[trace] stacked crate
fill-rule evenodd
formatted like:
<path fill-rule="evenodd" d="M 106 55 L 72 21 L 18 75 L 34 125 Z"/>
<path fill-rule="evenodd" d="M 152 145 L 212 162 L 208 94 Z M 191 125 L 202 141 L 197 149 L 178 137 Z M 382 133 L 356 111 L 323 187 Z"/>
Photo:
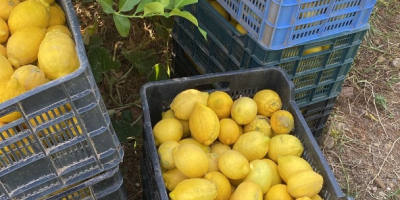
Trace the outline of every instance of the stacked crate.
<path fill-rule="evenodd" d="M 358 50 L 369 27 L 367 22 L 376 0 L 340 0 L 335 1 L 325 0 L 302 0 L 298 1 L 252 0 L 217 0 L 228 11 L 231 19 L 233 18 L 248 31 L 248 34 L 242 34 L 225 18 L 221 15 L 205 0 L 201 0 L 197 3 L 184 8 L 197 18 L 200 27 L 207 32 L 207 39 L 203 37 L 195 25 L 185 19 L 176 17 L 173 32 L 175 60 L 174 65 L 174 72 L 179 76 L 190 76 L 198 74 L 213 73 L 251 68 L 277 66 L 285 70 L 295 85 L 295 100 L 314 135 L 318 137 L 327 121 L 337 96 L 341 91 L 342 85 L 352 65 Z M 269 9 L 278 9 L 272 18 Z M 178 63 L 179 59 L 188 63 L 181 67 Z M 308 53 L 312 49 L 317 48 L 322 50 Z"/>
<path fill-rule="evenodd" d="M 0 127 L 1 136 L 0 143 L 0 199 L 110 199 L 117 200 L 126 198 L 122 184 L 122 178 L 118 167 L 122 160 L 124 152 L 112 126 L 105 106 L 91 71 L 85 51 L 77 17 L 71 0 L 58 1 L 66 15 L 66 20 L 75 42 L 79 60 L 81 65 L 76 71 L 66 76 L 47 83 L 0 104 L 0 118 L 16 111 L 21 114 L 21 118 Z"/>

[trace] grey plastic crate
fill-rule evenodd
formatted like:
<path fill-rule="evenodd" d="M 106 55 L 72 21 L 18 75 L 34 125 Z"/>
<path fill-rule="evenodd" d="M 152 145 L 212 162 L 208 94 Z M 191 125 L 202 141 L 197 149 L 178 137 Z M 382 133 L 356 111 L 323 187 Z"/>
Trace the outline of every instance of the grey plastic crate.
<path fill-rule="evenodd" d="M 114 168 L 97 176 L 68 188 L 55 192 L 58 194 L 50 195 L 40 199 L 41 200 L 54 200 L 58 199 L 67 200 L 126 200 L 127 198 L 123 185 L 123 178 L 118 167 L 118 166 Z"/>
<path fill-rule="evenodd" d="M 123 160 L 123 150 L 113 128 L 105 106 L 92 74 L 85 52 L 79 25 L 71 0 L 63 0 L 58 3 L 64 10 L 69 28 L 73 36 L 81 65 L 78 70 L 66 76 L 47 83 L 10 100 L 0 104 L 0 116 L 4 116 L 15 111 L 21 112 L 22 117 L 0 128 L 1 136 L 0 147 L 0 199 L 36 199 L 60 189 L 89 178 L 116 166 Z"/>
<path fill-rule="evenodd" d="M 342 191 L 308 126 L 294 100 L 294 85 L 290 80 L 288 76 L 282 69 L 275 67 L 264 68 L 257 68 L 201 75 L 147 83 L 141 88 L 141 93 L 143 113 L 144 130 L 143 135 L 143 159 L 141 165 L 143 184 L 143 194 L 145 199 L 152 200 L 167 200 L 168 196 L 161 173 L 161 169 L 152 131 L 153 126 L 161 119 L 161 113 L 166 110 L 173 99 L 178 93 L 187 89 L 196 88 L 206 85 L 224 83 L 229 86 L 216 89 L 227 92 L 234 99 L 244 96 L 252 97 L 259 90 L 268 88 L 277 92 L 281 97 L 284 109 L 292 113 L 295 123 L 295 128 L 292 134 L 299 138 L 305 148 L 302 157 L 308 161 L 315 171 L 321 174 L 325 180 L 320 195 L 324 200 L 338 200 L 353 199 L 346 196 Z M 207 91 L 211 92 L 213 89 Z"/>

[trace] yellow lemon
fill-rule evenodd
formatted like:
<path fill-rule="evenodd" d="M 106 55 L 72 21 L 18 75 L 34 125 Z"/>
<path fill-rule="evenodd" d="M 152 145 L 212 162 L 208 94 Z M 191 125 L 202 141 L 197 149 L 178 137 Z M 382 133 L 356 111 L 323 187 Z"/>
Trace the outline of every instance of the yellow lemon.
<path fill-rule="evenodd" d="M 231 20 L 228 22 L 234 27 L 236 27 L 237 23 Z"/>
<path fill-rule="evenodd" d="M 181 120 L 177 119 L 181 122 L 183 129 L 183 133 L 182 138 L 186 138 L 190 136 L 190 131 L 189 124 L 188 120 Z M 162 119 L 171 118 L 176 118 L 174 114 L 173 110 L 170 109 L 162 113 Z"/>
<path fill-rule="evenodd" d="M 232 149 L 236 150 L 245 156 L 249 162 L 250 162 L 257 159 L 262 159 L 267 153 L 269 149 L 270 137 L 266 136 L 260 132 L 256 131 L 252 131 L 244 134 L 240 136 L 234 145 Z"/>
<path fill-rule="evenodd" d="M 233 23 L 238 23 L 238 22 L 231 14 L 230 17 L 230 21 L 235 22 Z"/>
<path fill-rule="evenodd" d="M 294 126 L 294 120 L 293 115 L 289 112 L 285 110 L 281 110 L 274 112 L 271 117 L 270 122 L 272 129 L 276 134 L 287 134 L 291 132 L 293 130 Z"/>
<path fill-rule="evenodd" d="M 248 182 L 243 182 L 238 186 L 233 194 L 230 199 L 231 200 L 263 200 L 262 190 L 261 189 L 258 184 L 255 183 L 250 181 L 246 181 Z"/>
<path fill-rule="evenodd" d="M 30 26 L 37 27 L 42 29 L 46 29 L 48 25 L 49 17 L 49 13 L 48 9 L 49 5 L 43 1 L 37 0 L 33 1 L 25 1 L 20 3 L 16 6 L 14 8 L 9 15 L 8 24 L 11 34 L 13 34 L 19 29 Z"/>
<path fill-rule="evenodd" d="M 222 142 L 216 141 L 214 143 L 210 145 L 210 152 L 212 153 L 216 153 L 220 155 L 224 152 L 232 149 L 231 148 L 231 147 L 227 145 L 220 143 Z"/>
<path fill-rule="evenodd" d="M 197 146 L 192 144 L 181 144 L 173 149 L 173 157 L 175 164 L 176 168 L 177 168 L 186 176 L 190 178 L 198 178 L 204 176 L 204 175 L 208 170 L 209 164 L 209 160 L 206 154 L 206 153 Z"/>
<path fill-rule="evenodd" d="M 166 188 L 170 191 L 174 190 L 177 184 L 178 184 L 184 180 L 189 179 L 185 175 L 176 168 L 174 168 L 169 170 L 168 170 L 162 174 L 162 175 Z"/>
<path fill-rule="evenodd" d="M 329 50 L 331 45 L 327 44 L 329 45 L 326 45 L 322 46 L 322 50 Z"/>
<path fill-rule="evenodd" d="M 215 153 L 207 153 L 207 154 L 209 161 L 209 167 L 207 172 L 218 171 L 219 171 L 218 164 L 219 154 Z"/>
<path fill-rule="evenodd" d="M 191 113 L 194 108 L 196 102 L 198 102 L 205 106 L 207 106 L 207 102 L 209 95 L 207 92 L 202 92 L 198 90 L 194 89 L 188 89 L 181 92 L 177 95 L 175 97 L 170 105 L 171 110 L 173 110 L 176 118 L 179 119 L 185 120 L 189 120 L 189 117 Z"/>
<path fill-rule="evenodd" d="M 40 45 L 38 55 L 38 67 L 43 70 L 46 76 L 51 80 L 53 80 L 67 75 L 73 72 L 79 68 L 80 64 L 77 53 L 75 48 L 75 44 L 71 37 L 64 33 L 60 31 L 55 30 L 50 32 L 46 33 L 45 37 Z"/>
<path fill-rule="evenodd" d="M 65 20 L 66 22 L 65 15 L 65 14 L 61 7 L 57 5 L 51 5 L 49 9 L 49 19 L 48 26 L 61 25 L 65 25 Z"/>
<path fill-rule="evenodd" d="M 240 97 L 239 99 L 235 100 L 232 106 L 231 112 L 231 116 L 233 120 L 235 120 L 237 124 L 242 125 L 248 124 L 249 123 L 254 120 L 257 114 L 257 106 L 256 102 L 252 99 L 248 97 Z"/>
<path fill-rule="evenodd" d="M 182 124 L 176 119 L 170 118 L 168 119 L 163 119 L 158 122 L 153 128 L 153 133 L 155 140 L 156 145 L 158 146 L 165 142 L 170 140 L 175 141 L 177 141 L 181 140 L 181 139 L 183 132 Z"/>
<path fill-rule="evenodd" d="M 255 119 L 251 122 L 248 124 L 244 125 L 243 131 L 245 132 L 243 133 L 254 131 L 258 131 L 269 137 L 272 137 L 272 129 L 270 124 L 269 123 L 269 118 L 265 116 L 261 115 L 257 115 Z"/>
<path fill-rule="evenodd" d="M 314 196 L 310 199 L 313 200 L 324 200 L 318 195 Z"/>
<path fill-rule="evenodd" d="M 229 180 L 231 184 L 232 185 L 236 187 L 240 185 L 243 181 L 244 178 L 240 179 L 235 179 L 237 180 L 233 179 L 229 179 Z"/>
<path fill-rule="evenodd" d="M 12 34 L 7 43 L 7 57 L 11 64 L 16 68 L 24 65 L 29 64 L 37 60 L 38 57 L 39 47 L 45 36 L 45 29 L 40 28 L 31 26 L 30 27 L 26 27 L 18 29 L 14 34 Z"/>
<path fill-rule="evenodd" d="M 17 79 L 13 78 L 12 78 L 7 82 L 0 83 L 0 103 L 11 99 L 25 92 L 26 91 L 24 87 L 19 83 Z M 0 122 L 7 123 L 11 122 L 21 117 L 21 113 L 17 111 L 9 114 L 0 118 Z"/>
<path fill-rule="evenodd" d="M 283 134 L 281 135 L 277 135 L 271 138 L 269 145 L 268 156 L 273 161 L 277 162 L 277 158 L 280 156 L 291 155 L 300 156 L 303 152 L 304 148 L 300 140 L 296 137 L 292 135 L 287 134 Z"/>
<path fill-rule="evenodd" d="M 0 18 L 1 18 L 5 21 L 7 21 L 11 12 L 15 7 L 15 6 L 19 4 L 21 2 L 18 0 L 0 0 Z"/>
<path fill-rule="evenodd" d="M 269 165 L 266 161 L 262 160 L 254 160 L 250 162 L 250 170 L 248 174 L 243 180 L 243 182 L 250 181 L 255 183 L 259 185 L 260 189 L 262 190 L 262 194 L 264 194 L 267 192 L 271 185 L 272 181 L 271 176 L 272 178 L 272 171 Z"/>
<path fill-rule="evenodd" d="M 187 139 L 183 139 L 179 141 L 179 144 L 193 144 L 199 147 L 206 153 L 210 153 L 210 147 L 199 142 L 196 139 L 192 138 L 185 138 Z"/>
<path fill-rule="evenodd" d="M 1 55 L 6 58 L 7 58 L 6 47 L 1 44 L 0 45 L 0 55 Z"/>
<path fill-rule="evenodd" d="M 4 56 L 0 55 L 0 82 L 5 82 L 9 80 L 14 72 L 13 68 L 9 62 Z"/>
<path fill-rule="evenodd" d="M 239 125 L 233 120 L 230 118 L 225 118 L 220 120 L 220 129 L 218 137 L 218 139 L 221 143 L 226 145 L 230 145 L 236 142 L 240 135 Z"/>
<path fill-rule="evenodd" d="M 315 196 L 319 193 L 322 188 L 323 184 L 323 177 L 317 173 L 312 170 L 303 170 L 298 172 L 297 172 L 291 176 L 287 182 L 287 190 L 294 198 L 298 198 L 306 196 L 311 196 L 311 197 Z"/>
<path fill-rule="evenodd" d="M 231 184 L 231 195 L 235 192 L 236 188 L 237 187 Z"/>
<path fill-rule="evenodd" d="M 311 48 L 308 49 L 303 51 L 303 55 L 306 55 L 316 53 L 322 51 L 323 49 L 320 45 L 319 47 L 315 47 Z"/>
<path fill-rule="evenodd" d="M 230 112 L 233 102 L 232 98 L 225 92 L 221 91 L 215 91 L 210 94 L 207 102 L 207 106 L 213 110 L 217 115 L 219 119 L 227 118 L 230 116 Z"/>
<path fill-rule="evenodd" d="M 230 151 L 226 151 L 220 155 L 218 162 L 218 166 L 220 170 L 227 178 L 232 179 L 236 179 L 234 180 L 245 178 L 249 172 L 250 170 L 249 162 L 245 156 L 239 152 L 235 150 L 228 150 Z"/>
<path fill-rule="evenodd" d="M 229 181 L 222 173 L 215 171 L 205 174 L 204 178 L 210 181 L 216 185 L 217 191 L 217 197 L 214 199 L 217 200 L 229 200 L 229 199 L 231 195 L 231 186 Z"/>
<path fill-rule="evenodd" d="M 301 198 L 296 198 L 296 200 L 311 200 L 311 198 L 309 197 L 299 197 Z"/>
<path fill-rule="evenodd" d="M 227 11 L 216 1 L 211 1 L 209 2 L 212 7 L 214 7 L 215 10 L 220 14 L 227 20 L 229 21 L 229 15 Z"/>
<path fill-rule="evenodd" d="M 282 109 L 282 102 L 279 96 L 275 91 L 268 89 L 258 91 L 254 96 L 253 99 L 256 102 L 257 106 L 257 110 L 258 114 L 263 115 L 267 117 L 271 117 L 272 114 L 277 111 Z"/>
<path fill-rule="evenodd" d="M 220 129 L 220 125 L 218 117 L 213 110 L 202 104 L 198 102 L 197 101 L 193 110 L 190 115 L 189 120 L 189 126 L 192 137 L 194 138 L 201 143 L 205 145 L 211 145 L 217 138 L 219 134 Z"/>
<path fill-rule="evenodd" d="M 249 33 L 247 31 L 241 24 L 237 23 L 235 27 L 236 29 L 236 31 L 237 29 L 239 33 L 244 34 L 242 35 Z"/>
<path fill-rule="evenodd" d="M 261 159 L 267 162 L 270 168 L 272 173 L 271 176 L 271 186 L 275 186 L 274 185 L 282 183 L 282 180 L 279 173 L 277 164 L 273 161 L 271 159 L 267 159 L 263 158 L 265 159 Z"/>
<path fill-rule="evenodd" d="M 267 191 L 267 192 L 264 197 L 264 200 L 294 200 L 294 198 L 289 194 L 287 190 L 287 186 L 283 184 L 277 184 L 273 186 Z"/>
<path fill-rule="evenodd" d="M 0 19 L 0 43 L 2 43 L 6 41 L 7 41 L 7 40 L 9 36 L 9 31 L 7 23 L 1 18 Z"/>
<path fill-rule="evenodd" d="M 52 25 L 54 26 L 49 26 L 46 30 L 46 32 L 50 32 L 54 30 L 58 30 L 66 34 L 71 37 L 72 37 L 72 35 L 69 29 L 64 25 Z"/>
<path fill-rule="evenodd" d="M 175 118 L 175 116 L 173 110 L 170 109 L 166 111 L 161 113 L 162 119 L 171 118 Z"/>
<path fill-rule="evenodd" d="M 45 83 L 45 76 L 44 72 L 34 65 L 24 65 L 15 70 L 11 77 L 16 78 L 25 89 L 27 91 L 32 89 Z"/>
<path fill-rule="evenodd" d="M 158 154 L 160 161 L 161 166 L 166 169 L 171 169 L 175 168 L 175 164 L 173 159 L 172 150 L 176 147 L 180 145 L 178 142 L 174 141 L 166 141 L 159 146 L 158 150 Z"/>
<path fill-rule="evenodd" d="M 190 179 L 187 179 L 182 181 L 176 186 L 174 190 L 169 193 L 169 197 L 173 200 L 211 200 L 216 198 L 217 196 L 217 190 L 216 185 L 212 182 L 206 179 L 202 178 L 194 178 Z"/>
<path fill-rule="evenodd" d="M 281 177 L 286 183 L 290 177 L 294 174 L 299 171 L 306 170 L 312 170 L 312 168 L 310 164 L 305 160 L 304 159 L 297 156 L 292 155 L 289 155 L 285 156 L 280 156 L 277 158 L 278 162 L 278 170 Z"/>

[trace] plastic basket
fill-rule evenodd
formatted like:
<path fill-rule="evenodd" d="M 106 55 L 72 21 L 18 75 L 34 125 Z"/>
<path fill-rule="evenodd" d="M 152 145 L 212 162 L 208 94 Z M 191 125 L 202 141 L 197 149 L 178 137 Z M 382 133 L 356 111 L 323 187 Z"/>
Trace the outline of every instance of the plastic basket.
<path fill-rule="evenodd" d="M 217 0 L 227 11 L 234 19 L 236 19 L 261 46 L 266 49 L 282 49 L 307 42 L 324 37 L 361 28 L 367 25 L 370 15 L 377 0 Z"/>
<path fill-rule="evenodd" d="M 343 64 L 333 65 L 325 69 L 321 67 L 313 72 L 298 73 L 296 77 L 290 77 L 295 85 L 295 101 L 299 107 L 309 105 L 328 98 L 337 96 L 341 91 L 342 85 L 346 77 L 346 75 L 350 69 L 353 62 L 351 60 Z M 218 70 L 212 67 L 216 63 L 212 60 L 208 59 L 209 62 L 201 62 L 206 60 L 204 59 L 200 60 L 189 56 L 185 48 L 174 40 L 173 43 L 173 50 L 175 54 L 173 65 L 173 72 L 179 77 L 184 77 L 202 74 L 223 72 L 223 70 Z M 305 68 L 311 66 L 304 64 L 302 70 L 306 71 Z M 281 68 L 288 72 L 288 68 L 281 67 Z"/>
<path fill-rule="evenodd" d="M 348 199 L 342 192 L 327 162 L 319 148 L 315 140 L 299 110 L 294 100 L 294 86 L 286 74 L 279 68 L 269 67 L 271 68 L 259 68 L 201 75 L 147 83 L 143 85 L 140 92 L 142 101 L 144 131 L 143 136 L 143 159 L 142 163 L 143 190 L 145 199 L 157 200 L 159 199 L 168 200 L 167 192 L 162 178 L 160 165 L 152 131 L 152 127 L 161 119 L 161 113 L 166 110 L 173 99 L 178 93 L 184 90 L 205 85 L 225 83 L 230 86 L 218 89 L 226 92 L 231 95 L 234 100 L 242 96 L 252 97 L 257 91 L 267 88 L 274 90 L 280 95 L 283 103 L 283 109 L 287 110 L 293 114 L 295 123 L 295 129 L 293 134 L 301 140 L 305 150 L 302 156 L 311 163 L 312 168 L 324 177 L 324 183 L 323 188 L 319 195 L 326 200 L 339 199 Z"/>
<path fill-rule="evenodd" d="M 94 177 L 81 183 L 76 184 L 71 187 L 66 188 L 55 192 L 54 195 L 50 195 L 40 199 L 52 200 L 60 199 L 65 200 L 126 200 L 127 198 L 123 185 L 123 178 L 120 172 L 118 166 L 112 169 Z"/>
<path fill-rule="evenodd" d="M 112 126 L 106 109 L 94 79 L 86 56 L 78 21 L 71 0 L 58 1 L 66 15 L 67 22 L 73 36 L 81 65 L 78 70 L 66 76 L 47 83 L 10 100 L 0 104 L 0 116 L 4 116 L 13 112 L 20 112 L 22 117 L 0 128 L 1 135 L 0 148 L 0 199 L 36 199 L 60 189 L 88 178 L 117 166 L 123 160 L 123 150 Z"/>

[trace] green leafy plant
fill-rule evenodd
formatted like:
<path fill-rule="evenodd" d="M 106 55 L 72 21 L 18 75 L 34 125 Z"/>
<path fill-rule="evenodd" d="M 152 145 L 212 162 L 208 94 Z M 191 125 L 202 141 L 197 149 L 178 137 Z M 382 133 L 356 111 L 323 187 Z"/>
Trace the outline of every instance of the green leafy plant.
<path fill-rule="evenodd" d="M 202 35 L 206 38 L 206 32 L 199 27 L 197 19 L 190 13 L 191 12 L 180 10 L 185 6 L 197 3 L 199 0 L 119 0 L 118 5 L 112 0 L 97 0 L 102 6 L 104 12 L 108 14 L 112 14 L 114 22 L 118 31 L 120 35 L 124 37 L 128 36 L 131 27 L 130 18 L 141 18 L 157 16 L 162 16 L 168 18 L 173 16 L 177 16 L 185 18 L 197 26 Z M 113 7 L 117 7 L 116 11 Z"/>

